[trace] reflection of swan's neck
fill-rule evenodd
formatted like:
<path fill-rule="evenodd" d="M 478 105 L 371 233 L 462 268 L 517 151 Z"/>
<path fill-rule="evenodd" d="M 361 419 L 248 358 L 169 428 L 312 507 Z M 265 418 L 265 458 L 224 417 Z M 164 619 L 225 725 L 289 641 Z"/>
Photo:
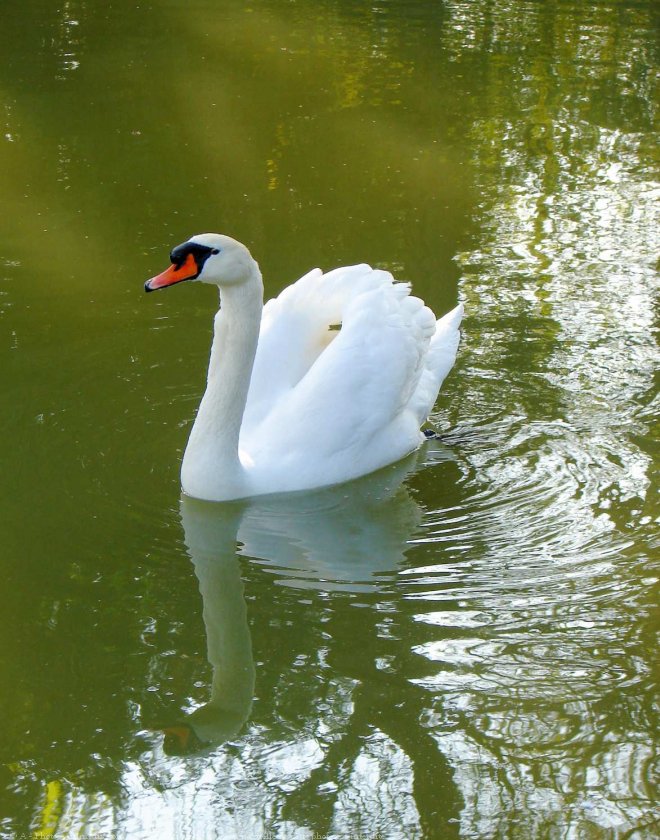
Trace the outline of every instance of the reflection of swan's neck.
<path fill-rule="evenodd" d="M 190 718 L 199 736 L 206 740 L 218 742 L 235 734 L 247 718 L 252 703 L 255 677 L 243 584 L 238 561 L 235 557 L 206 556 L 193 559 L 203 601 L 203 617 L 206 630 L 208 659 L 213 669 L 213 678 L 210 702 L 193 713 Z"/>
<path fill-rule="evenodd" d="M 259 335 L 263 298 L 263 285 L 258 265 L 254 261 L 250 276 L 243 282 L 223 287 L 220 292 L 220 308 L 215 318 L 215 328 L 208 373 L 207 387 L 192 430 L 182 465 L 182 484 L 185 491 L 191 495 L 203 498 L 217 498 L 217 488 L 209 487 L 221 477 L 231 497 L 236 486 L 239 491 L 243 477 L 238 451 L 239 436 Z"/>
<path fill-rule="evenodd" d="M 236 504 L 216 506 L 183 497 L 181 511 L 186 543 L 198 580 L 203 603 L 203 616 L 206 633 L 208 658 L 213 670 L 211 697 L 207 704 L 195 710 L 188 718 L 188 722 L 201 742 L 216 744 L 234 736 L 240 729 L 249 715 L 254 691 L 255 673 L 240 564 L 236 556 L 236 543 L 238 528 L 243 515 L 243 507 Z"/>

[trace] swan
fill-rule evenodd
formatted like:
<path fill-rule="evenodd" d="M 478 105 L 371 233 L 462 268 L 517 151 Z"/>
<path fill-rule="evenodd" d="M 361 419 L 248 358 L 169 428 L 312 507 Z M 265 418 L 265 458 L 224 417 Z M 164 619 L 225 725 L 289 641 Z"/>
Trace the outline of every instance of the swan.
<path fill-rule="evenodd" d="M 150 292 L 190 280 L 219 286 L 220 306 L 215 318 L 206 388 L 182 459 L 181 478 L 183 494 L 208 501 L 226 501 L 266 494 L 307 490 L 349 481 L 396 462 L 420 446 L 425 438 L 420 429 L 434 405 L 440 386 L 453 365 L 458 349 L 462 304 L 438 320 L 419 298 L 410 295 L 410 284 L 396 282 L 390 273 L 362 264 L 323 272 L 315 268 L 263 306 L 263 280 L 257 263 L 243 244 L 225 235 L 205 233 L 194 236 L 171 251 L 169 268 L 147 281 L 144 289 Z"/>

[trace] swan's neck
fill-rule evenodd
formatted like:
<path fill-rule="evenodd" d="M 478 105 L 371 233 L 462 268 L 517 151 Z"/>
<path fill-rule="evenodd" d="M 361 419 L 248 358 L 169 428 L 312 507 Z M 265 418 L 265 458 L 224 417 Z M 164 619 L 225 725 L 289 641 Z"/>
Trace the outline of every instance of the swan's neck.
<path fill-rule="evenodd" d="M 263 300 L 263 284 L 259 269 L 255 261 L 248 280 L 239 284 L 225 287 L 220 290 L 220 308 L 215 317 L 214 334 L 208 371 L 207 386 L 190 437 L 182 465 L 182 482 L 184 491 L 196 497 L 216 500 L 235 497 L 244 481 L 243 469 L 239 457 L 239 437 L 259 335 Z"/>

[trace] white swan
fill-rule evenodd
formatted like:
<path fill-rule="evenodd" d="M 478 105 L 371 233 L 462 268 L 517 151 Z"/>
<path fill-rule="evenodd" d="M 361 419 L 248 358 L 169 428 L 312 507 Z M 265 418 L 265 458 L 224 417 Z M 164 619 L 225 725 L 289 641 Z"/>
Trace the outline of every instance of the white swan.
<path fill-rule="evenodd" d="M 395 282 L 390 273 L 363 265 L 335 269 L 325 274 L 315 268 L 264 306 L 261 272 L 246 247 L 228 236 L 201 233 L 171 251 L 171 267 L 144 284 L 148 292 L 190 279 L 219 286 L 221 307 L 217 313 L 206 388 L 184 455 L 181 474 L 183 492 L 195 498 L 223 501 L 271 493 L 304 490 L 345 482 L 397 461 L 418 447 L 424 439 L 420 429 L 432 408 L 441 384 L 455 361 L 463 309 L 460 305 L 437 322 L 431 310 L 410 293 L 409 284 Z"/>

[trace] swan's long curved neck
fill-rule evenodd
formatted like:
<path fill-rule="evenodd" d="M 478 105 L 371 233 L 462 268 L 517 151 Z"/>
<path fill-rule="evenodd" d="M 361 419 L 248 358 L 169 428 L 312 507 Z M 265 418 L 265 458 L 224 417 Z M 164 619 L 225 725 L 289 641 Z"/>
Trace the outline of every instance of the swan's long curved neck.
<path fill-rule="evenodd" d="M 220 308 L 215 316 L 214 333 L 208 372 L 207 384 L 184 456 L 182 467 L 182 484 L 185 492 L 201 498 L 214 498 L 213 492 L 206 486 L 216 484 L 218 474 L 223 475 L 222 484 L 232 483 L 232 493 L 239 490 L 244 477 L 239 455 L 239 437 L 259 335 L 263 302 L 263 284 L 259 269 L 255 261 L 250 278 L 240 284 L 223 286 L 220 291 Z"/>

